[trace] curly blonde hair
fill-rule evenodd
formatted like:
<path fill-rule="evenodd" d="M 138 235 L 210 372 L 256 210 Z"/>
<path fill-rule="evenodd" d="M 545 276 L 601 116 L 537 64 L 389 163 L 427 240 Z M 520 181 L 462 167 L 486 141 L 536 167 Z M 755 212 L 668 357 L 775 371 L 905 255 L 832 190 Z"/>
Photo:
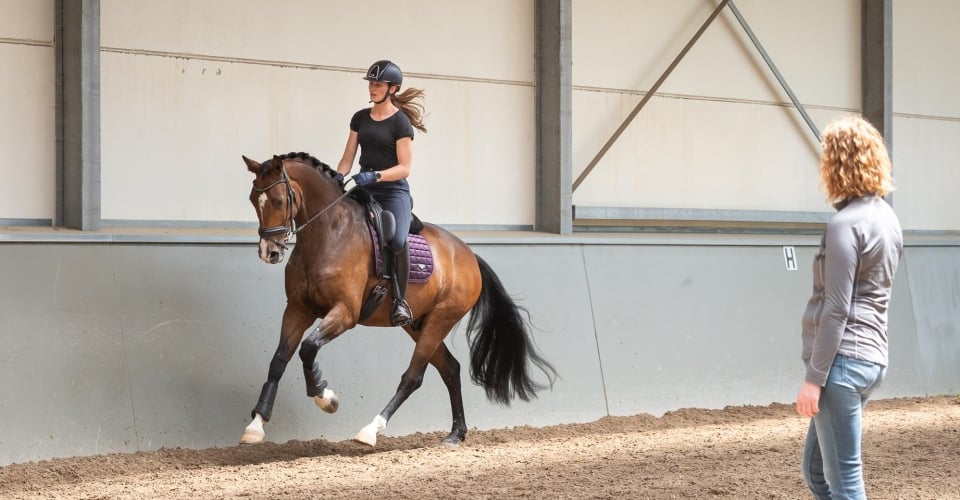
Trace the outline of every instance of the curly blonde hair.
<path fill-rule="evenodd" d="M 894 190 L 891 162 L 883 138 L 876 128 L 860 116 L 849 116 L 831 122 L 823 132 L 823 151 L 820 162 L 819 170 L 821 186 L 827 194 L 828 200 L 832 203 L 873 194 L 883 196 Z"/>

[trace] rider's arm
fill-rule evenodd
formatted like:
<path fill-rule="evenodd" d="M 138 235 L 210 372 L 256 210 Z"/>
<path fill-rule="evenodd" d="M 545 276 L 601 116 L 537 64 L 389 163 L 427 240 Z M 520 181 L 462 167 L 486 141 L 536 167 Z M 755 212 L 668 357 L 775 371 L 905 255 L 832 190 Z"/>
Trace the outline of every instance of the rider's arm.
<path fill-rule="evenodd" d="M 358 132 L 351 130 L 346 143 L 342 157 L 337 167 L 337 171 L 345 176 L 350 173 L 358 148 Z"/>
<path fill-rule="evenodd" d="M 382 171 L 380 181 L 397 181 L 408 177 L 410 173 L 410 167 L 412 160 L 412 138 L 408 137 L 402 137 L 396 141 L 396 149 L 398 164 Z"/>

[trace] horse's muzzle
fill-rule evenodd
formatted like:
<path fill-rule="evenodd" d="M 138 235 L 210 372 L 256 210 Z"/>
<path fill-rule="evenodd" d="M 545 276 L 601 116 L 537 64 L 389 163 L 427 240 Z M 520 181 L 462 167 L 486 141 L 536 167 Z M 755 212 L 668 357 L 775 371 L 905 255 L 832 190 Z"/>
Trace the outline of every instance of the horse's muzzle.
<path fill-rule="evenodd" d="M 259 243 L 258 254 L 261 260 L 270 264 L 276 264 L 282 262 L 285 254 L 286 247 L 272 240 L 261 238 Z"/>

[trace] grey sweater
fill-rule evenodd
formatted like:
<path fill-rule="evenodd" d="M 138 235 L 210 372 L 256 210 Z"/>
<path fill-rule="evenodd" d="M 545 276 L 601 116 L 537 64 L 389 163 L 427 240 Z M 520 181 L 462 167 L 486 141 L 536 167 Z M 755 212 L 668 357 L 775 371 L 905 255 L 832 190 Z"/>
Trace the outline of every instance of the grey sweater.
<path fill-rule="evenodd" d="M 807 367 L 805 380 L 823 386 L 826 382 L 831 366 L 837 354 L 886 366 L 888 361 L 887 314 L 893 279 L 903 251 L 902 233 L 898 219 L 890 206 L 878 195 L 850 200 L 837 206 L 838 212 L 828 223 L 813 265 L 813 293 L 802 318 L 802 357 Z"/>

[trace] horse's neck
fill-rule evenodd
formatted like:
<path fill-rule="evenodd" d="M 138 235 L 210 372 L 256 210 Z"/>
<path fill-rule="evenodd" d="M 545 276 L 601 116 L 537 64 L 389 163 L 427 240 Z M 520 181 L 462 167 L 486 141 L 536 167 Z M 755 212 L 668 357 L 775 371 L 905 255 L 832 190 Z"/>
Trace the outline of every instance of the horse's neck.
<path fill-rule="evenodd" d="M 298 171 L 295 179 L 301 186 L 305 209 L 298 213 L 296 223 L 300 226 L 307 225 L 302 232 L 298 234 L 298 246 L 311 255 L 319 252 L 332 257 L 350 245 L 353 239 L 367 237 L 366 233 L 365 210 L 358 202 L 349 197 L 340 197 L 342 193 L 338 190 L 324 185 L 323 173 Z M 313 169 L 304 165 L 303 169 Z"/>

